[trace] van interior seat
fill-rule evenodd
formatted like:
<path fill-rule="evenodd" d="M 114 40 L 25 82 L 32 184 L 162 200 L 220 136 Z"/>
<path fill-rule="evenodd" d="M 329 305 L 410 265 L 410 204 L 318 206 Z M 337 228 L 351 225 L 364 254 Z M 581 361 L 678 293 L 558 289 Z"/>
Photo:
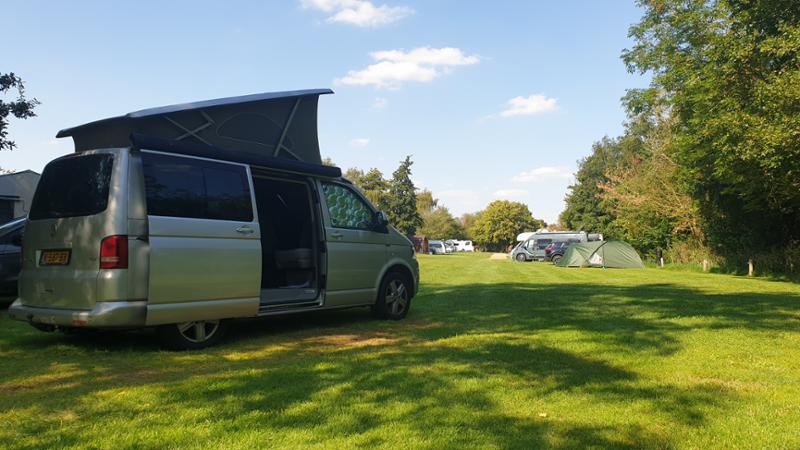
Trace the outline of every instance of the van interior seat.
<path fill-rule="evenodd" d="M 311 199 L 308 185 L 303 182 L 273 178 L 256 177 L 254 183 L 258 213 L 261 223 L 262 257 L 262 288 L 306 288 L 314 285 L 317 265 L 314 242 L 314 228 L 315 222 L 311 212 Z"/>

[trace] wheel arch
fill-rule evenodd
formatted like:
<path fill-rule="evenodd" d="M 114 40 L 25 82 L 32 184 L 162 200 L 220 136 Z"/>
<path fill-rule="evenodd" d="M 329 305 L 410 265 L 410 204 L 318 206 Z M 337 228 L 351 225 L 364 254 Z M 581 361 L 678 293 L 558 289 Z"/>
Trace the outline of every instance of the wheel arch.
<path fill-rule="evenodd" d="M 376 293 L 387 274 L 394 272 L 397 272 L 406 277 L 411 286 L 412 297 L 416 295 L 417 291 L 417 283 L 413 273 L 412 269 L 402 262 L 398 261 L 391 261 L 383 270 L 377 280 Z"/>

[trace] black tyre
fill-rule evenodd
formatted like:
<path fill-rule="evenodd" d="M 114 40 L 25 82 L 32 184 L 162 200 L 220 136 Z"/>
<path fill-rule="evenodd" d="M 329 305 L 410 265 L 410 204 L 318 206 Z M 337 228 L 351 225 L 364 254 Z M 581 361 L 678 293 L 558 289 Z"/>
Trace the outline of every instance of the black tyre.
<path fill-rule="evenodd" d="M 527 260 L 526 256 L 522 253 L 518 253 L 515 257 L 515 260 L 519 262 L 526 262 Z"/>
<path fill-rule="evenodd" d="M 552 256 L 551 260 L 553 263 L 553 264 L 557 265 L 562 258 L 562 255 L 557 255 L 559 254 Z"/>
<path fill-rule="evenodd" d="M 174 324 L 164 325 L 158 327 L 157 331 L 159 338 L 164 346 L 173 350 L 191 350 L 200 349 L 212 346 L 219 342 L 222 338 L 227 330 L 229 322 L 225 320 L 209 320 L 207 321 L 197 321 Z"/>
<path fill-rule="evenodd" d="M 376 303 L 372 307 L 373 314 L 378 318 L 392 320 L 400 320 L 406 317 L 410 308 L 411 300 L 411 283 L 404 274 L 393 272 L 386 275 L 381 283 Z"/>

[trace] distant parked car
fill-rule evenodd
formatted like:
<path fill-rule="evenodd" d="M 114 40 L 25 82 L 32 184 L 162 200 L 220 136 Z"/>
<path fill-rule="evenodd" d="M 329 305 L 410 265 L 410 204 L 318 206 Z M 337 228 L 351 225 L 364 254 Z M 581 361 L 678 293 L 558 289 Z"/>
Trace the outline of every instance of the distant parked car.
<path fill-rule="evenodd" d="M 444 241 L 437 240 L 429 240 L 428 246 L 429 254 L 433 255 L 440 254 L 447 254 Z"/>
<path fill-rule="evenodd" d="M 444 240 L 445 252 L 448 253 L 453 253 L 457 251 L 456 242 L 452 240 L 446 240 L 445 242 Z"/>
<path fill-rule="evenodd" d="M 21 269 L 21 244 L 26 222 L 26 217 L 15 219 L 0 226 L 0 301 L 4 301 L 8 300 L 13 301 L 17 295 L 17 284 L 19 273 Z"/>
<path fill-rule="evenodd" d="M 556 265 L 560 261 L 567 249 L 573 242 L 555 242 L 550 244 L 544 249 L 545 255 L 545 259 L 552 262 Z"/>

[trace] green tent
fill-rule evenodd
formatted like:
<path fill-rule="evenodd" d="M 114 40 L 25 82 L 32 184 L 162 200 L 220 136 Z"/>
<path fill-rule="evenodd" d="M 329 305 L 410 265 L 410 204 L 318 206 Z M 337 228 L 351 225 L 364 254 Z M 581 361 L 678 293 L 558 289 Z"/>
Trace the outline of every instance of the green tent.
<path fill-rule="evenodd" d="M 557 265 L 561 267 L 593 267 L 616 268 L 643 268 L 644 264 L 635 249 L 625 242 L 619 241 L 593 241 L 595 242 L 575 243 L 570 245 Z"/>

